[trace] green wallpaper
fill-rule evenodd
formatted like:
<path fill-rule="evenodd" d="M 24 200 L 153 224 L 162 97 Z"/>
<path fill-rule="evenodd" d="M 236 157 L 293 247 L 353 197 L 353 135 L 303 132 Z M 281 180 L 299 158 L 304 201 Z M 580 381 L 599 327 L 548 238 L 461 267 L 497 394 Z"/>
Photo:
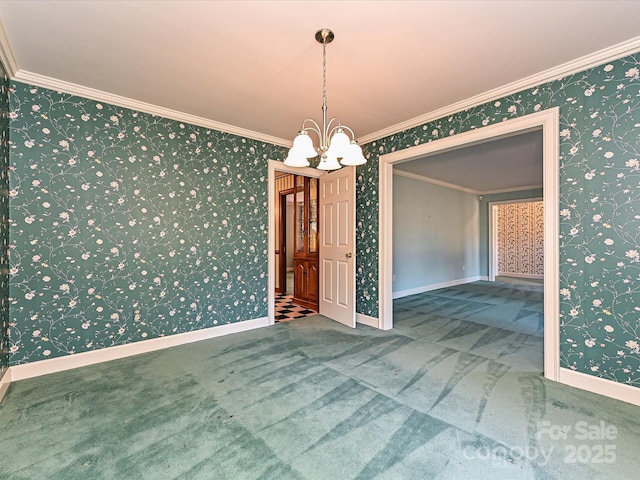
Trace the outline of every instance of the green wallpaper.
<path fill-rule="evenodd" d="M 358 312 L 378 317 L 378 159 L 381 155 L 556 106 L 560 107 L 560 197 L 561 367 L 635 386 L 640 386 L 640 53 L 478 106 L 367 144 L 363 147 L 369 162 L 358 170 L 358 271 L 357 286 Z"/>
<path fill-rule="evenodd" d="M 268 159 L 284 158 L 285 148 L 14 82 L 10 90 L 11 144 L 10 156 L 11 270 L 10 292 L 11 364 L 24 363 L 267 316 L 267 191 Z"/>
<path fill-rule="evenodd" d="M 9 255 L 8 249 L 9 241 L 9 149 L 9 79 L 4 67 L 0 61 L 0 248 L 0 378 L 3 376 L 9 365 Z"/>

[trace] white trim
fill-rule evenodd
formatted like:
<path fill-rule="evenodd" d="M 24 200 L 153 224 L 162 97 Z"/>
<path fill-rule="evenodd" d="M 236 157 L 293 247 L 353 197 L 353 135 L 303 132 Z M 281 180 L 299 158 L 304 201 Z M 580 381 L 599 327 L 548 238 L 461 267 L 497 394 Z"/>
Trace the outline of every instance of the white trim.
<path fill-rule="evenodd" d="M 582 71 L 636 52 L 640 49 L 640 36 L 606 48 L 544 71 L 425 114 L 358 138 L 361 145 L 447 116 L 459 112 L 515 92 L 520 91 Z M 288 147 L 292 146 L 292 141 L 278 138 L 196 116 L 94 89 L 19 69 L 4 27 L 0 22 L 0 57 L 10 78 L 23 82 L 128 108 L 233 134 L 265 142 Z"/>
<path fill-rule="evenodd" d="M 417 294 L 449 287 L 461 285 L 478 281 L 488 281 L 488 276 L 475 276 L 453 280 L 436 284 L 432 284 L 405 290 L 393 292 L 393 300 Z"/>
<path fill-rule="evenodd" d="M 577 388 L 612 398 L 635 405 L 640 406 L 640 388 L 635 387 L 614 381 L 575 371 L 563 367 L 559 369 L 559 382 Z"/>
<path fill-rule="evenodd" d="M 195 331 L 178 334 L 141 341 L 68 356 L 55 358 L 11 367 L 11 380 L 16 381 L 77 368 L 172 347 L 240 332 L 251 330 L 268 326 L 268 322 L 266 317 L 212 327 Z"/>
<path fill-rule="evenodd" d="M 540 184 L 535 185 L 531 185 L 505 189 L 495 190 L 480 192 L 483 195 L 490 195 L 494 194 L 514 192 L 527 190 L 542 189 L 544 185 Z"/>
<path fill-rule="evenodd" d="M 387 159 L 385 155 L 379 157 L 379 234 L 378 242 L 379 254 L 379 313 L 379 329 L 388 330 L 393 328 L 393 299 L 392 295 L 393 285 L 393 170 L 393 163 Z"/>
<path fill-rule="evenodd" d="M 516 92 L 521 91 L 580 72 L 607 62 L 612 61 L 637 52 L 640 48 L 640 37 L 636 37 L 629 40 L 598 51 L 525 78 L 455 103 L 447 106 L 358 138 L 360 144 L 368 143 L 430 122 L 451 115 L 505 96 Z"/>
<path fill-rule="evenodd" d="M 5 396 L 6 392 L 7 392 L 12 381 L 12 371 L 10 366 L 0 380 L 0 403 L 1 403 Z"/>
<path fill-rule="evenodd" d="M 115 105 L 121 107 L 199 126 L 248 138 L 267 143 L 288 147 L 292 146 L 292 141 L 279 138 L 201 117 L 163 107 L 80 85 L 22 70 L 18 70 L 12 78 L 16 81 L 86 98 Z"/>
<path fill-rule="evenodd" d="M 483 193 L 474 189 L 468 188 L 453 184 L 417 174 L 396 169 L 393 170 L 393 175 L 401 176 L 419 181 L 444 187 L 476 195 Z"/>
<path fill-rule="evenodd" d="M 559 176 L 559 108 L 555 107 L 550 109 L 462 133 L 380 156 L 379 161 L 379 208 L 380 222 L 378 243 L 379 247 L 379 322 L 386 329 L 393 328 L 393 294 L 392 287 L 393 253 L 393 165 L 437 152 L 480 143 L 541 128 L 543 133 L 543 192 L 545 228 L 544 249 L 545 272 L 544 287 L 544 375 L 551 380 L 558 380 L 559 358 Z"/>
<path fill-rule="evenodd" d="M 378 328 L 379 326 L 379 322 L 378 318 L 372 317 L 364 314 L 356 313 L 356 322 L 360 324 L 366 325 L 374 328 Z"/>
<path fill-rule="evenodd" d="M 268 287 L 268 324 L 272 326 L 275 322 L 275 298 L 276 256 L 275 252 L 276 248 L 275 234 L 277 227 L 275 210 L 278 206 L 276 199 L 275 182 L 275 171 L 307 176 L 308 177 L 318 178 L 324 174 L 324 172 L 315 168 L 305 167 L 290 167 L 279 161 L 270 159 L 268 162 Z"/>
<path fill-rule="evenodd" d="M 537 189 L 541 189 L 543 185 L 532 185 L 495 190 L 482 191 L 469 188 L 446 182 L 410 172 L 405 171 L 398 169 L 394 169 L 392 174 L 401 176 L 419 181 L 444 187 L 476 195 L 487 195 L 520 191 Z"/>
<path fill-rule="evenodd" d="M 488 280 L 492 282 L 494 281 L 498 270 L 498 244 L 497 240 L 498 236 L 498 210 L 497 206 L 498 202 L 488 202 L 488 232 L 489 236 L 488 240 L 489 244 L 488 269 Z"/>
<path fill-rule="evenodd" d="M 526 197 L 528 198 L 511 199 L 507 200 L 495 201 L 489 203 L 490 206 L 504 204 L 520 203 L 524 203 L 538 201 L 543 201 L 545 197 Z"/>
<path fill-rule="evenodd" d="M 558 381 L 560 364 L 560 344 L 559 335 L 560 327 L 559 268 L 560 263 L 559 246 L 559 209 L 560 187 L 559 183 L 560 173 L 559 150 L 559 107 L 548 110 L 549 114 L 542 119 L 543 129 L 543 197 L 544 219 L 544 245 L 543 249 L 544 261 L 544 357 L 544 375 L 547 379 Z"/>
<path fill-rule="evenodd" d="M 13 78 L 17 70 L 17 63 L 2 21 L 0 18 L 0 58 L 9 78 Z"/>
<path fill-rule="evenodd" d="M 496 274 L 496 276 L 517 278 L 542 280 L 544 279 L 544 275 L 529 274 L 523 273 L 500 272 Z"/>
<path fill-rule="evenodd" d="M 550 111 L 559 107 L 541 111 L 528 115 L 517 117 L 491 125 L 462 132 L 455 135 L 424 143 L 416 146 L 398 150 L 379 156 L 387 162 L 398 164 L 435 154 L 455 150 L 463 147 L 467 147 L 526 133 L 540 129 L 540 124 Z"/>

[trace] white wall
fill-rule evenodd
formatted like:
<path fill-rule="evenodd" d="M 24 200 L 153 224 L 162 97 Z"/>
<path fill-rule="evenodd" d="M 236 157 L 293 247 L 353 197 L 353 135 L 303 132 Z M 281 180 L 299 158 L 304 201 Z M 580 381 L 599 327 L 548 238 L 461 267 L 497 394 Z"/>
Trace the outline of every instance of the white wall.
<path fill-rule="evenodd" d="M 393 175 L 393 266 L 395 278 L 393 288 L 394 298 L 435 288 L 443 284 L 464 283 L 464 280 L 475 280 L 479 275 L 479 199 L 475 195 L 401 176 Z"/>

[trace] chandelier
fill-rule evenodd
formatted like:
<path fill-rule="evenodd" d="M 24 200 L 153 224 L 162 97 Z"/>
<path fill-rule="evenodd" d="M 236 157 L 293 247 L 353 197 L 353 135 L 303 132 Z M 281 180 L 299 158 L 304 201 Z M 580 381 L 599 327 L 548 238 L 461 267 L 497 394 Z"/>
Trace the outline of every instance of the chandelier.
<path fill-rule="evenodd" d="M 363 155 L 361 147 L 356 142 L 354 133 L 349 127 L 341 124 L 340 120 L 334 117 L 327 122 L 326 75 L 326 46 L 334 40 L 334 33 L 327 28 L 316 31 L 315 38 L 323 47 L 323 71 L 322 128 L 312 119 L 308 118 L 303 121 L 302 126 L 296 137 L 285 161 L 285 165 L 295 167 L 306 167 L 310 165 L 308 159 L 320 156 L 320 161 L 317 168 L 321 170 L 335 170 L 345 166 L 355 166 L 365 164 L 366 160 Z M 308 132 L 315 132 L 318 136 L 320 144 L 316 150 Z"/>

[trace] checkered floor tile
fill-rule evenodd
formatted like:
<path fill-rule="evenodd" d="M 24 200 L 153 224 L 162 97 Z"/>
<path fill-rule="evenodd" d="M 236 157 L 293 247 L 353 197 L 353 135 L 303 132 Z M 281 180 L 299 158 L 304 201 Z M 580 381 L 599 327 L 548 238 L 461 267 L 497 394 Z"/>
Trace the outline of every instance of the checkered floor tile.
<path fill-rule="evenodd" d="M 275 303 L 275 322 L 285 322 L 318 314 L 317 312 L 297 305 L 293 303 L 293 296 L 291 295 L 276 294 Z"/>

